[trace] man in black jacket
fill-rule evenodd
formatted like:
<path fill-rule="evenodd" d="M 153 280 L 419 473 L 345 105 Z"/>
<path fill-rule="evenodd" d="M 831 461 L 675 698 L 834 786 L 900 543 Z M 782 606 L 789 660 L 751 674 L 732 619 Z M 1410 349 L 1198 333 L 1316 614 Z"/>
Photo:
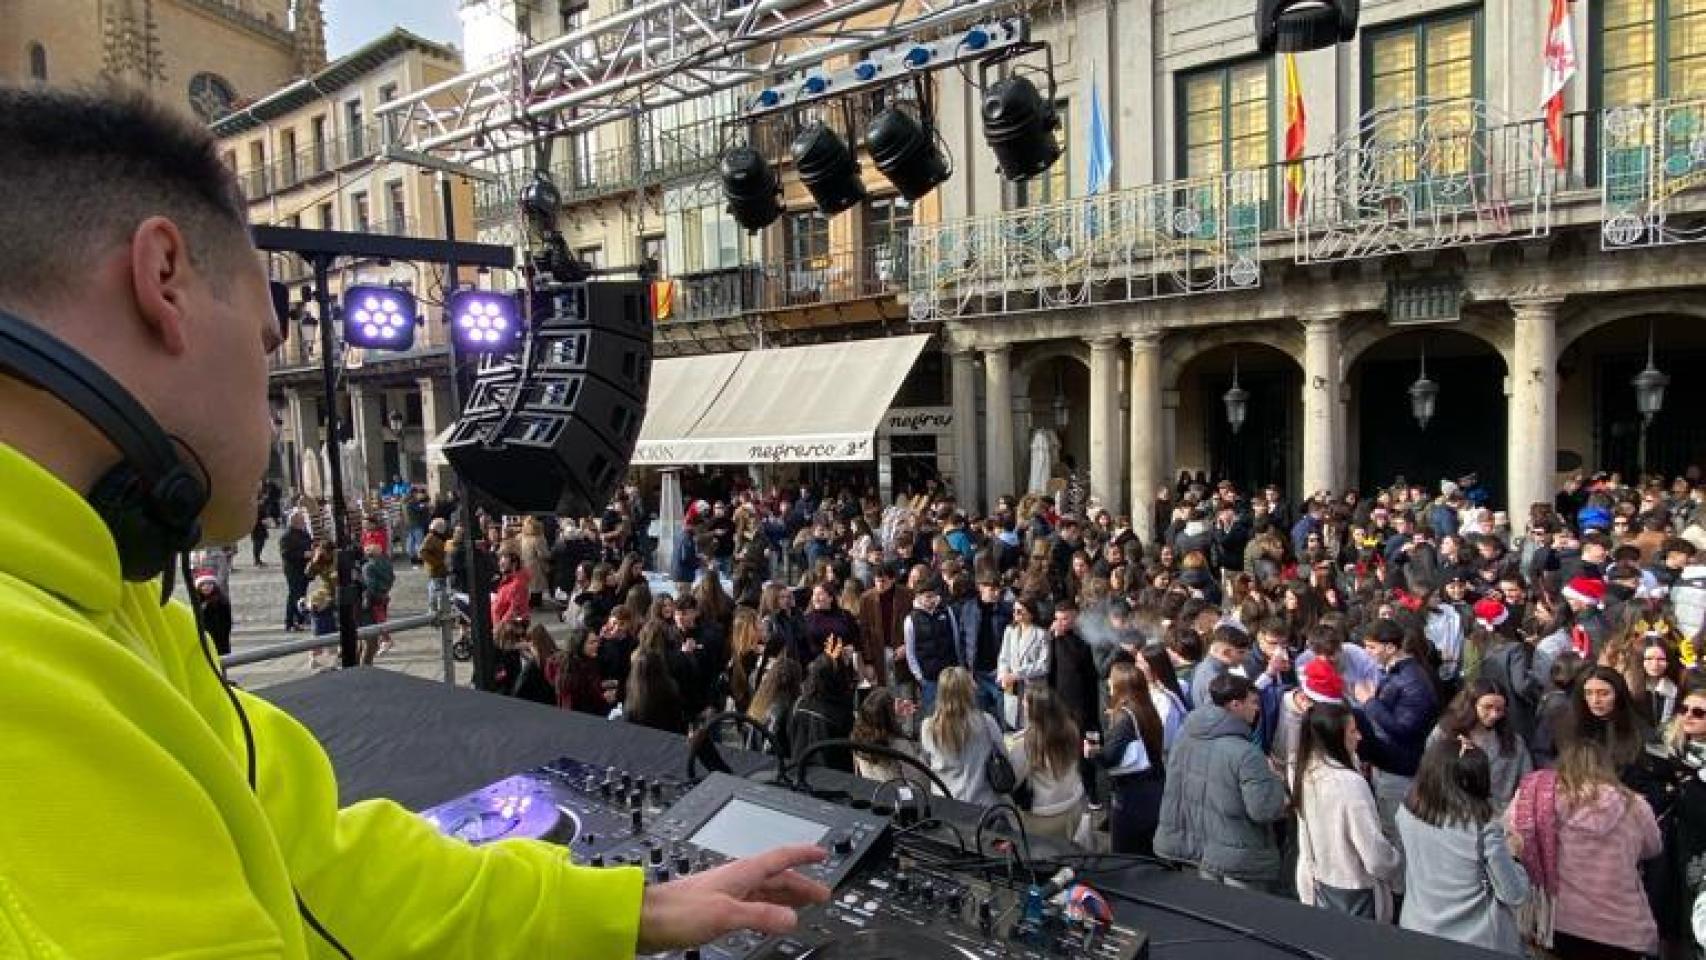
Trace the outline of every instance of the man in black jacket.
<path fill-rule="evenodd" d="M 311 617 L 301 604 L 306 595 L 309 579 L 306 569 L 312 545 L 312 537 L 308 530 L 307 516 L 305 512 L 298 510 L 291 513 L 286 531 L 281 537 L 279 546 L 281 563 L 287 584 L 287 597 L 285 607 L 285 631 L 292 632 L 310 625 Z"/>
<path fill-rule="evenodd" d="M 1062 699 L 1082 731 L 1099 730 L 1101 726 L 1099 710 L 1100 695 L 1099 684 L 1093 652 L 1077 629 L 1078 607 L 1072 599 L 1064 599 L 1056 605 L 1050 632 L 1050 653 L 1048 683 Z"/>
<path fill-rule="evenodd" d="M 905 652 L 909 667 L 921 686 L 922 712 L 926 717 L 933 711 L 938 679 L 942 671 L 950 666 L 961 665 L 960 632 L 955 614 L 942 600 L 943 584 L 932 576 L 922 581 L 917 588 L 912 611 L 904 623 Z"/>

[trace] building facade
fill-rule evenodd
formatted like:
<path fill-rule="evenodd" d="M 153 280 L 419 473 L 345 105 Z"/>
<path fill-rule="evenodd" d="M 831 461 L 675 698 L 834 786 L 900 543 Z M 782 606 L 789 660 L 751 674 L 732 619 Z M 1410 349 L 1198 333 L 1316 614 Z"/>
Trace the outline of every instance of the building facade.
<path fill-rule="evenodd" d="M 385 157 L 386 132 L 374 118 L 374 106 L 457 75 L 463 67 L 458 51 L 398 29 L 226 116 L 212 126 L 228 166 L 236 171 L 254 223 L 396 236 L 447 237 L 439 175 Z M 414 294 L 420 309 L 412 349 L 400 353 L 340 347 L 343 388 L 339 393 L 346 486 L 353 491 L 369 491 L 400 480 L 437 492 L 451 481 L 447 465 L 435 453 L 432 443 L 458 416 L 451 405 L 448 329 L 441 305 L 446 284 L 440 267 L 398 261 L 347 259 L 338 262 L 327 285 L 334 302 L 352 285 L 388 285 Z M 281 435 L 273 475 L 289 489 L 325 492 L 325 416 L 320 359 L 319 318 L 305 261 L 291 255 L 268 254 L 269 272 L 293 291 L 289 338 L 272 359 L 271 388 Z M 450 177 L 453 212 L 464 239 L 472 232 L 472 189 L 461 177 Z M 476 281 L 471 270 L 460 281 Z"/>
<path fill-rule="evenodd" d="M 1052 171 L 1025 185 L 1004 184 L 983 141 L 977 94 L 954 70 L 937 73 L 939 121 L 960 167 L 940 192 L 941 219 L 912 227 L 908 303 L 912 320 L 938 327 L 951 355 L 954 444 L 982 466 L 960 478 L 962 500 L 1025 492 L 1032 445 L 1049 434 L 1088 471 L 1092 496 L 1148 528 L 1155 492 L 1182 470 L 1230 478 L 1245 488 L 1275 482 L 1293 497 L 1406 480 L 1429 487 L 1474 471 L 1520 530 L 1529 503 L 1550 500 L 1560 473 L 1580 468 L 1676 473 L 1706 458 L 1695 371 L 1706 354 L 1706 152 L 1706 5 L 1686 0 L 1582 0 L 1571 5 L 1575 67 L 1556 132 L 1541 119 L 1548 4 L 1534 0 L 1375 0 L 1363 3 L 1357 39 L 1294 59 L 1307 131 L 1302 159 L 1288 164 L 1285 61 L 1259 55 L 1247 0 L 1081 0 L 1035 12 L 1032 35 L 1051 44 L 1063 156 Z M 1644 424 L 1631 380 L 1648 362 L 1649 341 L 1670 385 L 1661 409 Z M 1087 189 L 1096 108 L 1112 159 L 1111 187 L 1091 196 Z"/>
<path fill-rule="evenodd" d="M 325 65 L 324 21 L 318 0 L 13 0 L 0 5 L 0 85 L 94 86 L 108 82 L 147 92 L 151 97 L 210 122 Z"/>

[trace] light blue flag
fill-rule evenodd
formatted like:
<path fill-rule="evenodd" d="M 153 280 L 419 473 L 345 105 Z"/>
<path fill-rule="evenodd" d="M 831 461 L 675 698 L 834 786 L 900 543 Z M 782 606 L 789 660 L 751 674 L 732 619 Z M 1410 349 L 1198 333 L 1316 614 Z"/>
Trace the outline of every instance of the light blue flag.
<path fill-rule="evenodd" d="M 1097 78 L 1093 65 L 1092 74 L 1089 132 L 1089 147 L 1087 171 L 1088 177 L 1088 195 L 1096 195 L 1107 189 L 1111 179 L 1113 160 L 1112 150 Z"/>

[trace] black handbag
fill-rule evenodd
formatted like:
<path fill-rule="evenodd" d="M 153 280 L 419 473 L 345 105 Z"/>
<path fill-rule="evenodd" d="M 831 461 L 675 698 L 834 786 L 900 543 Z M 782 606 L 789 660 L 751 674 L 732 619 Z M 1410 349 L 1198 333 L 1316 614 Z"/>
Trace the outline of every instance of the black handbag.
<path fill-rule="evenodd" d="M 998 795 L 1006 796 L 1012 793 L 1018 785 L 1016 774 L 1006 753 L 1001 737 L 997 731 L 991 748 L 984 765 L 984 775 L 988 784 Z"/>

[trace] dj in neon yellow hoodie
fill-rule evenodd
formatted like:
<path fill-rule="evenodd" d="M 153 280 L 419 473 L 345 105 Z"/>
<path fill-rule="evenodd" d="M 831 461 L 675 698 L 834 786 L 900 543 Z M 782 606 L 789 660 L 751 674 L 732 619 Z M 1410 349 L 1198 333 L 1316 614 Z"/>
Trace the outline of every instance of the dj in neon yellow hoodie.
<path fill-rule="evenodd" d="M 335 958 L 335 951 L 301 921 L 292 888 L 357 960 L 388 958 L 600 958 L 633 956 L 642 895 L 640 870 L 590 870 L 569 866 L 559 848 L 519 840 L 476 849 L 441 836 L 421 819 L 389 801 L 370 801 L 340 811 L 332 768 L 307 729 L 265 701 L 239 692 L 257 741 L 258 791 L 252 794 L 245 778 L 245 747 L 235 713 L 201 654 L 191 614 L 181 604 L 159 605 L 159 585 L 122 583 L 111 535 L 79 495 L 13 449 L 0 443 L 0 960 L 83 958 L 222 960 L 226 958 Z"/>

